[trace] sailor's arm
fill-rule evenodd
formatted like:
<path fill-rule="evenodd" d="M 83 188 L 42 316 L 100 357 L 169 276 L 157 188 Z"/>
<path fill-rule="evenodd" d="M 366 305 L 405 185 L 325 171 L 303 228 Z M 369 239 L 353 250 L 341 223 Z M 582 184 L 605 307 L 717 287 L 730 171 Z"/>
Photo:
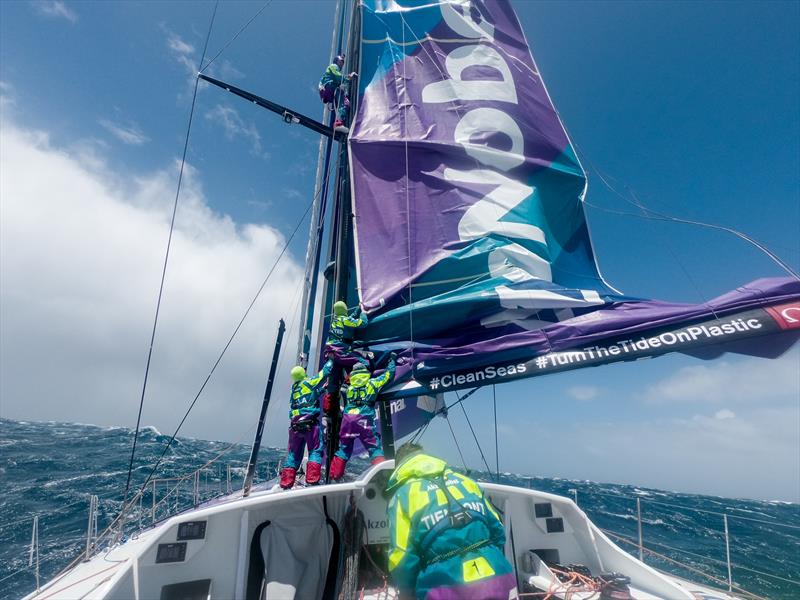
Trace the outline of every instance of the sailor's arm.
<path fill-rule="evenodd" d="M 395 372 L 395 360 L 393 356 L 390 359 L 386 369 L 383 374 L 377 377 L 370 380 L 370 382 L 376 391 L 378 390 L 388 383 L 393 379 Z"/>
<path fill-rule="evenodd" d="M 389 570 L 393 581 L 399 589 L 402 598 L 413 598 L 420 567 L 420 559 L 412 545 L 411 522 L 403 500 L 403 490 L 399 490 L 390 501 L 388 506 L 391 540 L 388 560 Z"/>
<path fill-rule="evenodd" d="M 328 359 L 324 365 L 321 371 L 315 377 L 308 380 L 309 385 L 317 391 L 327 383 L 326 380 L 332 369 L 334 364 L 332 359 Z"/>
<path fill-rule="evenodd" d="M 351 315 L 346 316 L 342 319 L 342 323 L 347 326 L 355 328 L 360 328 L 366 326 L 368 323 L 368 316 L 362 311 L 359 310 Z"/>

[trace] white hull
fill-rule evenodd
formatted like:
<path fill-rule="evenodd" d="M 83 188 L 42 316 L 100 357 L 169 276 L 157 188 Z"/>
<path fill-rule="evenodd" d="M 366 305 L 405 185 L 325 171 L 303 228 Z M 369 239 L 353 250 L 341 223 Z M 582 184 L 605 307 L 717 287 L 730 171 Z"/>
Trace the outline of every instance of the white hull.
<path fill-rule="evenodd" d="M 374 556 L 380 556 L 388 539 L 385 505 L 381 492 L 394 464 L 392 460 L 372 468 L 354 482 L 283 491 L 278 488 L 254 492 L 249 498 L 230 497 L 174 517 L 121 543 L 99 552 L 27 597 L 31 599 L 165 600 L 205 598 L 218 599 L 297 598 L 301 600 L 322 595 L 330 564 L 338 565 L 340 579 L 342 558 L 329 560 L 338 535 L 338 557 L 346 555 L 345 512 L 352 501 L 365 516 L 365 541 Z M 614 571 L 630 577 L 632 596 L 638 600 L 660 598 L 671 600 L 704 598 L 729 599 L 730 595 L 664 574 L 639 561 L 613 544 L 569 498 L 510 486 L 481 483 L 483 489 L 503 514 L 507 536 L 506 555 L 515 559 L 520 590 L 536 588 L 554 592 L 554 598 L 562 598 L 566 592 L 545 563 L 529 552 L 534 549 L 563 565 L 574 564 L 587 566 L 593 575 Z M 179 539 L 180 524 L 205 522 L 202 539 Z M 200 527 L 183 527 L 188 537 L 200 537 Z M 596 594 L 572 592 L 571 599 L 598 598 Z M 393 591 L 383 588 L 380 597 L 394 598 Z M 379 597 L 377 590 L 362 597 Z M 294 588 L 295 581 L 304 581 L 299 589 Z M 336 533 L 328 518 L 336 523 Z"/>

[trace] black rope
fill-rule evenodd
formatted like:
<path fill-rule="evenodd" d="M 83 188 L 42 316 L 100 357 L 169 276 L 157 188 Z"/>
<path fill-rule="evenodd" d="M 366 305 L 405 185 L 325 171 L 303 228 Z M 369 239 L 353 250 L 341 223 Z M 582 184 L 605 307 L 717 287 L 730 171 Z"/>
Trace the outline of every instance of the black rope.
<path fill-rule="evenodd" d="M 178 426 L 165 447 L 144 483 L 142 486 L 143 491 L 161 462 L 166 453 L 177 436 L 184 423 L 221 361 L 250 312 L 284 254 L 299 228 L 305 220 L 312 205 L 309 205 L 275 261 L 239 322 L 212 367 L 194 398 L 187 409 Z"/>
<path fill-rule="evenodd" d="M 466 394 L 462 397 L 459 397 L 457 391 L 456 394 L 458 400 L 448 406 L 440 412 L 447 414 L 450 409 L 460 404 L 480 389 L 480 386 L 471 390 Z"/>
<path fill-rule="evenodd" d="M 499 483 L 499 452 L 498 435 L 497 420 L 496 397 L 496 387 L 493 383 L 492 387 L 493 395 L 493 408 L 494 422 L 495 444 L 496 472 L 496 479 Z"/>
<path fill-rule="evenodd" d="M 201 73 L 207 69 L 240 35 L 267 7 L 273 0 L 267 0 L 264 4 L 236 33 L 214 56 L 204 67 L 201 60 L 201 67 L 198 72 Z"/>
<path fill-rule="evenodd" d="M 291 242 L 307 217 L 319 193 L 312 200 L 297 223 L 282 249 L 234 330 L 191 403 L 187 409 L 179 424 L 139 490 L 141 494 L 160 465 L 162 460 L 176 438 L 186 419 L 196 403 L 244 322 L 269 280 L 279 262 L 287 250 Z M 330 176 L 330 171 L 326 174 L 326 178 Z"/>
<path fill-rule="evenodd" d="M 722 231 L 733 235 L 757 248 L 791 276 L 796 279 L 800 280 L 800 275 L 765 245 L 754 238 L 734 228 L 696 220 L 677 217 L 654 210 L 646 206 L 639 201 L 633 189 L 623 182 L 622 186 L 631 193 L 633 200 L 627 197 L 614 187 L 607 179 L 615 179 L 603 173 L 574 140 L 570 138 L 570 141 L 583 160 L 587 162 L 606 188 L 625 202 L 634 206 L 640 210 L 642 214 L 630 213 L 607 208 L 584 200 L 586 205 L 608 213 L 651 220 L 677 223 L 697 226 Z"/>
<path fill-rule="evenodd" d="M 499 451 L 498 436 L 497 419 L 496 396 L 496 387 L 493 383 L 492 387 L 493 403 L 494 436 L 495 438 L 495 463 L 496 461 L 495 476 L 496 480 L 499 481 Z"/>
<path fill-rule="evenodd" d="M 162 298 L 177 210 L 178 202 L 180 194 L 190 135 L 198 90 L 199 79 L 195 77 L 195 82 L 186 133 L 172 213 L 168 238 L 157 301 L 146 364 L 134 437 L 127 476 L 123 504 L 123 511 L 127 502 L 140 426 L 148 379 L 155 337 Z M 205 57 L 217 10 L 218 0 L 214 5 L 200 61 L 201 66 Z"/>
<path fill-rule="evenodd" d="M 461 407 L 473 437 L 475 441 L 477 446 L 483 462 L 486 467 L 487 473 L 491 474 L 491 470 L 486 459 L 481 446 L 476 435 L 473 427 L 463 404 L 460 404 Z"/>
<path fill-rule="evenodd" d="M 457 437 L 454 432 L 452 425 L 449 420 L 449 416 L 445 416 L 445 419 L 450 430 L 453 440 L 461 459 L 463 467 L 469 472 L 464 456 L 462 452 L 459 444 L 457 440 Z"/>

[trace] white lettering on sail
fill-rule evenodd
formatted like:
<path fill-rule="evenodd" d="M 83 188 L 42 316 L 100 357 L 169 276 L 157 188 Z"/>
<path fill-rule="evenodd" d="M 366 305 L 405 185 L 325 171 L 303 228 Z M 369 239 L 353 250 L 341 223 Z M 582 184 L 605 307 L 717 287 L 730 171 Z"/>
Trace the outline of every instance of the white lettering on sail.
<path fill-rule="evenodd" d="M 524 142 L 523 135 L 519 126 L 507 113 L 494 108 L 479 108 L 470 111 L 462 117 L 455 129 L 454 136 L 456 142 L 464 147 L 468 154 L 483 164 L 506 171 L 516 167 L 524 162 Z M 511 150 L 498 150 L 487 145 L 473 142 L 475 138 L 485 137 L 494 133 L 501 133 L 509 137 L 511 141 Z"/>
<path fill-rule="evenodd" d="M 441 4 L 441 11 L 443 19 L 452 30 L 459 35 L 465 38 L 487 38 L 493 42 L 494 37 L 494 26 L 490 23 L 483 21 L 476 23 L 472 17 L 471 12 L 471 0 L 444 0 Z"/>
<path fill-rule="evenodd" d="M 444 177 L 447 181 L 476 184 L 485 184 L 498 186 L 483 198 L 467 209 L 459 223 L 458 231 L 461 240 L 470 240 L 484 237 L 491 233 L 530 240 L 545 244 L 544 232 L 538 227 L 525 223 L 504 222 L 500 220 L 530 196 L 534 188 L 493 170 L 479 169 L 468 171 L 445 168 Z"/>
<path fill-rule="evenodd" d="M 523 134 L 519 125 L 506 111 L 491 107 L 477 107 L 462 115 L 454 131 L 454 142 L 462 146 L 467 154 L 478 162 L 480 167 L 468 171 L 445 167 L 443 174 L 444 179 L 457 185 L 464 184 L 473 195 L 476 185 L 494 185 L 492 189 L 465 211 L 458 225 L 459 238 L 463 241 L 480 239 L 492 234 L 506 238 L 509 243 L 492 250 L 488 257 L 488 269 L 493 279 L 501 278 L 511 284 L 534 280 L 553 281 L 545 232 L 541 228 L 531 224 L 507 219 L 526 199 L 530 198 L 535 188 L 522 179 L 516 179 L 504 174 L 525 163 Z M 465 0 L 445 0 L 440 5 L 442 16 L 449 27 L 468 42 L 480 40 L 481 44 L 469 43 L 455 48 L 446 56 L 444 66 L 448 79 L 427 84 L 422 91 L 423 103 L 467 102 L 472 101 L 517 104 L 518 98 L 512 73 L 504 57 L 487 42 L 494 42 L 494 26 L 483 20 L 477 24 L 470 8 L 471 3 Z M 500 325 L 506 318 L 531 329 L 542 327 L 546 323 L 523 313 L 541 308 L 554 308 L 567 311 L 571 308 L 603 303 L 594 290 L 581 290 L 582 299 L 540 290 L 516 289 L 507 285 L 498 285 L 495 289 L 504 310 L 497 322 L 484 326 Z M 488 146 L 487 139 L 497 133 L 507 136 L 512 146 L 507 151 Z M 526 247 L 525 242 L 537 244 L 537 253 Z M 492 76 L 487 79 L 486 68 L 492 70 Z"/>
<path fill-rule="evenodd" d="M 465 45 L 455 49 L 445 58 L 445 69 L 451 79 L 428 84 L 422 91 L 422 101 L 426 103 L 442 103 L 457 100 L 481 100 L 517 103 L 517 96 L 512 75 L 508 64 L 496 50 L 486 45 Z M 502 80 L 471 79 L 464 81 L 461 74 L 469 67 L 489 67 L 501 74 Z"/>
<path fill-rule="evenodd" d="M 489 254 L 488 263 L 490 274 L 494 277 L 501 276 L 516 283 L 536 278 L 548 281 L 552 281 L 551 267 L 549 262 L 526 248 L 516 243 L 510 243 L 494 250 Z M 500 286 L 496 289 L 500 294 Z M 504 290 L 508 288 L 501 286 Z"/>

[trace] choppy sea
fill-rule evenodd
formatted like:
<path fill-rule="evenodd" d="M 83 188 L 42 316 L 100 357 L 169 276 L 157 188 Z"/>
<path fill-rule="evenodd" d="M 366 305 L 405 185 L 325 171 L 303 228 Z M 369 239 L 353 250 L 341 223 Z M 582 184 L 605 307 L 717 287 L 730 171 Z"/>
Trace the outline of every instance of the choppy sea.
<path fill-rule="evenodd" d="M 774 599 L 800 598 L 800 504 L 723 498 L 596 482 L 534 477 L 507 473 L 501 475 L 501 482 L 577 498 L 578 504 L 600 528 L 629 541 L 637 538 L 636 497 L 641 502 L 644 546 L 659 555 L 645 553 L 645 561 L 657 568 L 713 585 L 701 572 L 723 581 L 727 579 L 723 514 L 728 514 L 733 583 L 763 597 Z M 101 531 L 118 512 L 125 483 L 133 432 L 127 428 L 51 422 L 41 423 L 0 419 L 0 599 L 17 599 L 36 588 L 35 569 L 29 565 L 33 519 L 38 516 L 40 581 L 46 582 L 86 548 L 87 513 L 91 495 L 99 496 L 98 527 Z M 192 506 L 196 489 L 202 501 L 241 487 L 250 447 L 223 442 L 180 438 L 167 454 L 157 477 L 164 478 L 183 476 L 225 452 L 223 456 L 202 472 L 197 483 L 187 479 L 174 492 L 175 481 L 158 481 L 156 519 Z M 145 428 L 140 435 L 134 481 L 142 482 L 169 438 L 153 428 Z M 265 482 L 275 476 L 282 451 L 274 448 L 263 448 L 257 481 Z M 141 512 L 134 511 L 132 526 L 147 525 L 152 521 L 152 493 L 144 494 Z M 639 551 L 632 543 L 619 542 L 621 547 L 635 555 Z M 490 479 L 488 474 L 473 473 L 474 477 Z"/>

